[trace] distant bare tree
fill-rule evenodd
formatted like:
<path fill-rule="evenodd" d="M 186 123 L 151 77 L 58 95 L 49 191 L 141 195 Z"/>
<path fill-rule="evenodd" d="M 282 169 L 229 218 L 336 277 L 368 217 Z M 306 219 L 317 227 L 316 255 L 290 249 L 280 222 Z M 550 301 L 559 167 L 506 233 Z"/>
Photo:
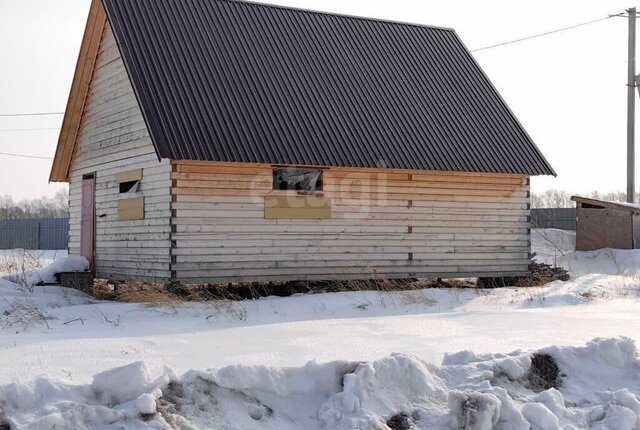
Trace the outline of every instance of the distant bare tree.
<path fill-rule="evenodd" d="M 551 190 L 547 190 L 541 193 L 532 193 L 531 200 L 531 206 L 534 208 L 559 208 L 572 207 L 574 203 L 570 200 L 572 193 L 566 191 L 553 189 Z"/>
<path fill-rule="evenodd" d="M 39 198 L 16 202 L 9 196 L 0 196 L 0 220 L 9 219 L 46 218 L 64 218 L 68 217 L 68 191 L 64 189 L 60 189 L 51 197 L 44 196 Z"/>

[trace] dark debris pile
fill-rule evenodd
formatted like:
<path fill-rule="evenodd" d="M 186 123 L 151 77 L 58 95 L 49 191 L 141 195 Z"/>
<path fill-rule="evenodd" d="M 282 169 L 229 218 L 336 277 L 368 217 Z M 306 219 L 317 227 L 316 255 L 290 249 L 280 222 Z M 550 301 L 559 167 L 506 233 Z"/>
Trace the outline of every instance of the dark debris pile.
<path fill-rule="evenodd" d="M 543 263 L 539 263 L 532 261 L 529 265 L 527 276 L 517 277 L 487 278 L 478 278 L 477 286 L 483 288 L 516 287 L 527 287 L 540 286 L 557 280 L 566 281 L 570 278 L 568 271 L 561 267 L 552 266 Z"/>

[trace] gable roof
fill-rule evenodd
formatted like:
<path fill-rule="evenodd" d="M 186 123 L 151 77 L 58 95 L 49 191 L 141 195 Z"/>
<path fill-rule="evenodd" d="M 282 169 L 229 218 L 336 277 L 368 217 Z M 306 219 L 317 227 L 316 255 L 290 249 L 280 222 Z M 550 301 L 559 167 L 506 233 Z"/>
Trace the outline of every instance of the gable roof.
<path fill-rule="evenodd" d="M 609 208 L 626 211 L 630 212 L 634 214 L 640 214 L 640 205 L 632 203 L 620 202 L 609 201 L 589 198 L 577 196 L 572 196 L 571 200 L 576 202 L 580 204 L 585 204 L 598 207 L 605 208 Z"/>
<path fill-rule="evenodd" d="M 159 158 L 323 166 L 378 167 L 455 171 L 556 175 L 550 166 L 453 30 L 449 29 L 323 13 L 235 0 L 102 0 Z"/>

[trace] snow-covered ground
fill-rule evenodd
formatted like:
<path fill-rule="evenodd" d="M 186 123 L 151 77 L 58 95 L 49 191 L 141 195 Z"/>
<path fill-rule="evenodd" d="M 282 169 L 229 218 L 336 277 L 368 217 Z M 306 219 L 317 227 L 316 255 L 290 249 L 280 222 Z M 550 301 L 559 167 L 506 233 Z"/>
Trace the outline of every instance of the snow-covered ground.
<path fill-rule="evenodd" d="M 433 289 L 404 292 L 351 292 L 262 299 L 254 301 L 140 305 L 96 301 L 78 292 L 55 287 L 19 288 L 7 281 L 0 281 L 0 411 L 19 428 L 148 428 L 275 429 L 486 429 L 547 429 L 566 428 L 640 429 L 640 364 L 634 343 L 640 341 L 640 251 L 605 251 L 573 253 L 575 237 L 563 231 L 545 230 L 532 233 L 533 249 L 538 259 L 568 267 L 573 279 L 528 289 L 462 290 Z M 557 391 L 536 383 L 530 360 L 534 351 L 554 357 L 560 373 Z"/>
<path fill-rule="evenodd" d="M 0 276 L 18 273 L 28 270 L 44 268 L 57 259 L 64 258 L 68 254 L 66 250 L 26 250 L 22 249 L 4 250 L 0 249 Z"/>

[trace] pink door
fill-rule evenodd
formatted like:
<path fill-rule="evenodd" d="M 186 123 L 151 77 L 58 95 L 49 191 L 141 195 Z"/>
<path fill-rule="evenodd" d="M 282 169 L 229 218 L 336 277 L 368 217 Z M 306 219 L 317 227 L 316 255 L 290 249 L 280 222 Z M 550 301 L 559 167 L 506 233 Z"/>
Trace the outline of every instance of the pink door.
<path fill-rule="evenodd" d="M 93 176 L 83 178 L 82 187 L 81 225 L 80 248 L 81 255 L 87 257 L 93 266 L 95 231 L 95 177 Z"/>

